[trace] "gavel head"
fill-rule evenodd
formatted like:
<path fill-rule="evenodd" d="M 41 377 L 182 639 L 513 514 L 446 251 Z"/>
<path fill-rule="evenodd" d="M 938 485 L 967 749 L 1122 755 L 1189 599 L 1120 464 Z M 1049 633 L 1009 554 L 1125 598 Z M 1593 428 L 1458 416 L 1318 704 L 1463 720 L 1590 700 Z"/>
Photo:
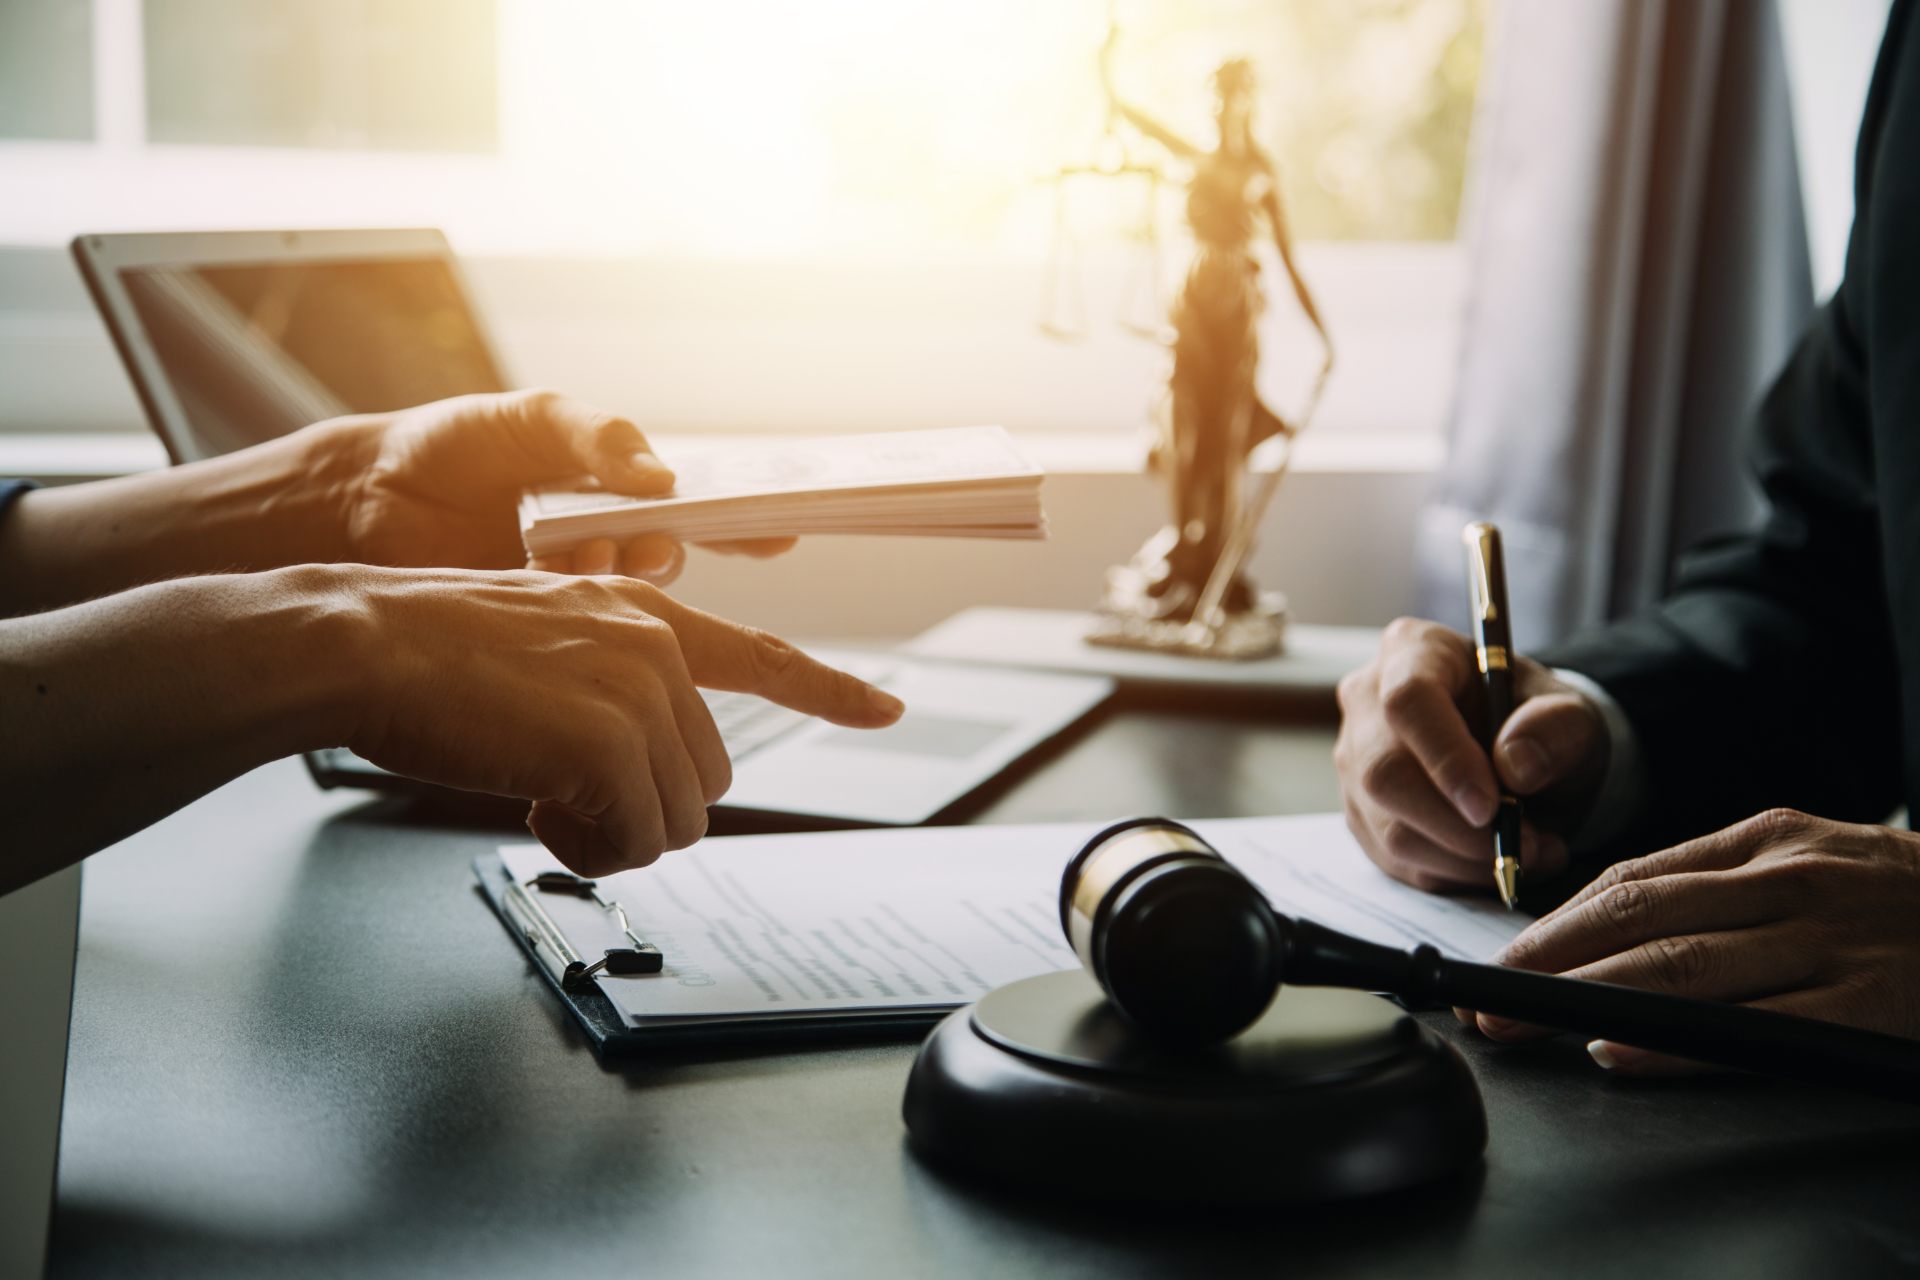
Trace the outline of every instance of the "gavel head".
<path fill-rule="evenodd" d="M 1067 866 L 1061 886 L 1060 919 L 1070 945 L 1116 1008 L 1150 1036 L 1168 1043 L 1202 1045 L 1222 1041 L 1245 1029 L 1268 1007 L 1281 979 L 1286 941 L 1283 924 L 1256 886 L 1191 829 L 1167 819 L 1145 818 L 1114 824 L 1093 837 Z"/>

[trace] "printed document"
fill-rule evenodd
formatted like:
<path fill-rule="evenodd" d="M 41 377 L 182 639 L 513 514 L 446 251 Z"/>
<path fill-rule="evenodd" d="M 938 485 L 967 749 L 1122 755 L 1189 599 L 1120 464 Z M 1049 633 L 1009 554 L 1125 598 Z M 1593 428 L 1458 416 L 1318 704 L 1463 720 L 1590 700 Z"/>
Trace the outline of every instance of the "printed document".
<path fill-rule="evenodd" d="M 660 974 L 601 978 L 601 986 L 633 1027 L 722 1019 L 955 1008 L 1006 982 L 1078 964 L 1060 932 L 1059 881 L 1069 859 L 1104 822 L 1024 826 L 979 826 L 713 838 L 644 868 L 601 879 L 599 892 L 623 905 L 635 933 L 663 951 L 666 966 Z M 1487 898 L 1431 896 L 1392 880 L 1366 860 L 1337 814 L 1201 821 L 1190 824 L 1262 888 L 1279 910 L 1371 940 L 1406 947 L 1427 942 L 1450 956 L 1477 960 L 1491 957 L 1528 922 Z M 500 849 L 508 873 L 521 882 L 560 865 L 539 845 L 520 844 Z"/>

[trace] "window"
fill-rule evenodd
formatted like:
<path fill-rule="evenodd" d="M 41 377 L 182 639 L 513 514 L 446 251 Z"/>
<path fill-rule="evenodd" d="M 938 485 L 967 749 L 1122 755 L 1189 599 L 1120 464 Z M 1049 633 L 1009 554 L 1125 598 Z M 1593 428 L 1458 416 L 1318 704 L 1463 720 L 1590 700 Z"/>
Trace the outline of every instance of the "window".
<path fill-rule="evenodd" d="M 0 139 L 79 140 L 93 137 L 92 10 L 90 0 L 0 0 Z"/>
<path fill-rule="evenodd" d="M 1461 268 L 1454 244 L 1489 0 L 568 0 L 294 0 L 267 6 L 212 0 L 0 0 L 0 30 L 33 32 L 35 67 L 64 55 L 76 70 L 0 95 L 0 133 L 33 116 L 60 117 L 67 145 L 0 143 L 0 243 L 58 245 L 80 230 L 437 224 L 462 252 L 514 377 L 561 385 L 679 427 L 833 429 L 993 420 L 1023 429 L 1134 432 L 1147 421 L 1166 369 L 1149 333 L 1185 270 L 1184 199 L 1172 158 L 1130 134 L 1129 154 L 1168 173 L 1152 199 L 1125 181 L 1056 176 L 1111 158 L 1097 54 L 1117 18 L 1114 76 L 1127 98 L 1180 134 L 1211 143 L 1211 72 L 1228 56 L 1250 59 L 1260 87 L 1255 132 L 1275 158 L 1305 273 L 1332 325 L 1341 360 L 1315 433 L 1435 434 L 1446 405 Z M 1298 396 L 1317 354 L 1287 298 L 1274 295 L 1264 324 L 1262 386 L 1279 407 Z M 1043 332 L 1068 286 L 1085 323 L 1068 343 Z M 88 83 L 96 86 L 62 107 L 52 86 Z"/>
<path fill-rule="evenodd" d="M 440 151 L 492 151 L 496 142 L 494 20 L 490 7 L 465 0 L 281 0 L 271 5 L 235 5 L 229 0 L 145 0 L 143 24 L 147 138 L 150 142 Z"/>
<path fill-rule="evenodd" d="M 626 218 L 578 229 L 611 249 L 653 247 L 729 258 L 758 253 L 788 257 L 979 250 L 1035 254 L 1045 249 L 1054 219 L 1046 175 L 1096 158 L 1105 126 L 1097 56 L 1108 31 L 1108 0 L 819 0 L 674 4 L 604 0 L 565 12 L 503 10 L 515 63 L 502 109 L 542 143 L 541 167 L 617 203 Z M 1211 137 L 1209 74 L 1227 57 L 1249 57 L 1262 92 L 1256 129 L 1278 157 L 1299 235 L 1311 240 L 1427 240 L 1452 238 L 1479 62 L 1484 6 L 1471 0 L 1164 0 L 1120 6 L 1114 68 L 1123 90 L 1197 142 Z"/>

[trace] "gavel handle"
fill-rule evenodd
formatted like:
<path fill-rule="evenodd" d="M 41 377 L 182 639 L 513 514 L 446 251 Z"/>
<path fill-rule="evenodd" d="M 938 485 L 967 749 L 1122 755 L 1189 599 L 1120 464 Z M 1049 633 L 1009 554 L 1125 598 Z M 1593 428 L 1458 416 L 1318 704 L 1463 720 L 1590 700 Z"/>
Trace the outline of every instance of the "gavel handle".
<path fill-rule="evenodd" d="M 1864 1091 L 1900 1101 L 1920 1102 L 1920 1042 L 1774 1011 L 1645 991 L 1628 987 L 1448 959 L 1429 945 L 1407 951 L 1365 942 L 1305 921 L 1292 921 L 1285 974 L 1287 983 L 1381 990 L 1418 1003 L 1442 1003 L 1708 1063 L 1798 1081 Z"/>

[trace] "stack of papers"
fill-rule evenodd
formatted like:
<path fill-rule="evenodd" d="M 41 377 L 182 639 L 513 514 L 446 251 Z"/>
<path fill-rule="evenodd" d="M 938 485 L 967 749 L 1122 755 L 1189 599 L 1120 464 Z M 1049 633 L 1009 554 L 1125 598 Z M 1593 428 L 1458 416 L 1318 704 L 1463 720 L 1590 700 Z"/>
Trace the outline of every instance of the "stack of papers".
<path fill-rule="evenodd" d="M 529 555 L 551 554 L 597 537 L 622 540 L 646 533 L 662 533 L 689 542 L 820 534 L 880 534 L 1042 539 L 1047 531 L 1039 494 L 1042 472 L 1019 454 L 1003 429 L 989 426 L 707 446 L 677 450 L 662 458 L 677 474 L 674 490 L 658 497 L 640 498 L 612 494 L 581 481 L 526 491 L 520 505 L 522 537 Z"/>

